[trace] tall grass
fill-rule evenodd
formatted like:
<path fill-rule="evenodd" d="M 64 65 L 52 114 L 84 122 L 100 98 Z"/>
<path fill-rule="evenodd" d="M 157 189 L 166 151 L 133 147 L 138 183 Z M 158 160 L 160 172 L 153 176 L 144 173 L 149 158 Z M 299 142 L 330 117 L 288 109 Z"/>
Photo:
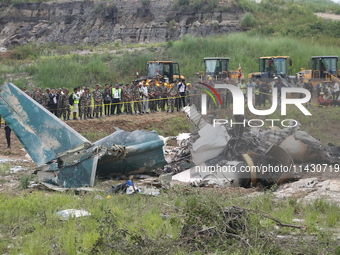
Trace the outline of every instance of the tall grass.
<path fill-rule="evenodd" d="M 5 254 L 142 254 L 289 254 L 297 250 L 302 254 L 308 254 L 311 249 L 317 254 L 325 253 L 333 254 L 339 242 L 331 238 L 339 226 L 338 206 L 319 199 L 312 204 L 290 199 L 277 201 L 271 193 L 254 196 L 246 196 L 239 191 L 227 192 L 219 189 L 201 190 L 188 187 L 175 186 L 158 197 L 140 195 L 117 195 L 107 199 L 104 192 L 82 194 L 78 197 L 72 193 L 54 193 L 21 191 L 22 194 L 0 193 L 0 212 L 2 224 L 0 226 L 0 253 Z M 305 219 L 308 226 L 307 232 L 286 228 L 275 228 L 276 223 L 256 213 L 242 213 L 231 221 L 223 213 L 225 207 L 238 206 L 268 213 L 280 220 L 291 224 L 294 217 Z M 91 216 L 70 219 L 66 221 L 60 221 L 54 214 L 63 209 L 82 209 L 90 212 Z M 283 234 L 292 238 L 290 242 L 286 242 L 276 236 Z M 229 235 L 230 227 L 235 229 L 236 233 Z M 162 215 L 169 215 L 170 219 L 163 219 Z M 308 246 L 302 242 L 312 240 Z M 332 227 L 327 230 L 320 230 L 325 227 Z M 308 237 L 306 233 L 314 233 Z"/>
<path fill-rule="evenodd" d="M 35 68 L 31 66 L 27 67 L 27 69 L 34 78 L 34 84 L 39 87 L 45 88 L 49 87 L 56 88 L 63 87 L 72 88 L 78 86 L 90 86 L 94 87 L 96 83 L 100 83 L 109 82 L 114 73 L 110 71 L 108 66 L 105 62 L 105 56 L 94 55 L 90 56 L 70 55 L 66 55 L 61 57 L 56 56 L 47 58 L 46 57 L 42 58 L 34 64 Z"/>
<path fill-rule="evenodd" d="M 316 5 L 309 1 L 302 2 L 302 1 L 297 4 L 293 3 L 286 3 L 283 1 L 280 2 L 271 0 L 266 0 L 255 6 L 253 5 L 250 11 L 254 12 L 258 27 L 251 30 L 251 34 L 278 35 L 300 37 L 306 37 L 310 38 L 323 36 L 338 38 L 340 34 L 339 28 L 340 26 L 340 21 L 325 20 L 317 17 L 314 14 L 317 8 L 311 8 Z M 335 6 L 339 9 L 338 5 L 333 5 Z M 334 12 L 335 7 L 333 9 Z"/>
<path fill-rule="evenodd" d="M 340 55 L 340 48 L 335 45 L 336 39 L 328 39 L 327 46 L 323 46 L 318 40 L 307 40 L 295 39 L 287 37 L 274 37 L 252 36 L 242 33 L 235 33 L 225 36 L 218 36 L 202 38 L 186 36 L 179 41 L 175 42 L 173 47 L 169 48 L 169 56 L 172 56 L 172 60 L 178 61 L 181 65 L 181 72 L 186 76 L 193 77 L 195 72 L 204 68 L 201 64 L 204 57 L 230 57 L 230 63 L 231 69 L 236 70 L 240 62 L 242 69 L 245 74 L 258 70 L 258 58 L 262 56 L 290 56 L 293 61 L 293 66 L 291 72 L 294 74 L 300 71 L 300 67 L 307 67 L 307 60 L 316 55 Z M 330 42 L 335 43 L 329 46 Z"/>
<path fill-rule="evenodd" d="M 163 57 L 162 58 L 162 54 L 155 52 L 149 52 L 149 51 L 142 53 L 141 53 L 137 51 L 132 53 L 125 52 L 121 55 L 120 56 L 116 56 L 109 64 L 111 68 L 115 71 L 117 75 L 117 79 L 124 77 L 124 81 L 131 82 L 129 81 L 133 80 L 137 69 L 138 69 L 139 73 L 145 75 L 146 63 L 155 59 L 160 60 L 168 60 Z"/>
<path fill-rule="evenodd" d="M 148 129 L 157 131 L 160 135 L 167 137 L 168 136 L 176 136 L 180 133 L 190 132 L 190 125 L 186 119 L 182 116 L 176 116 L 165 120 L 163 123 L 163 127 L 162 125 L 161 129 L 157 123 L 151 123 L 150 128 Z"/>
<path fill-rule="evenodd" d="M 337 14 L 340 14 L 339 12 L 340 10 L 340 5 L 330 0 L 310 0 L 306 1 L 302 0 L 294 0 L 294 2 L 300 5 L 306 7 L 304 8 L 309 8 L 315 12 L 333 12 Z"/>
<path fill-rule="evenodd" d="M 0 176 L 4 176 L 8 174 L 10 170 L 10 164 L 6 163 L 0 163 Z"/>
<path fill-rule="evenodd" d="M 98 54 L 83 56 L 76 54 L 69 54 L 61 56 L 42 57 L 32 64 L 24 66 L 23 70 L 29 73 L 33 78 L 33 82 L 37 87 L 48 88 L 57 88 L 62 87 L 73 88 L 79 86 L 89 86 L 92 88 L 98 83 L 103 84 L 107 83 L 111 84 L 131 82 L 134 78 L 136 69 L 145 74 L 145 70 L 146 62 L 155 58 L 159 59 L 157 54 L 153 53 L 137 54 L 130 55 L 126 53 L 121 56 L 117 56 L 105 54 L 100 55 Z"/>
<path fill-rule="evenodd" d="M 273 56 L 286 55 L 292 57 L 293 63 L 290 74 L 296 74 L 303 67 L 307 68 L 307 60 L 316 55 L 340 55 L 339 39 L 335 38 L 291 38 L 287 36 L 265 36 L 242 33 L 233 33 L 228 35 L 205 37 L 184 36 L 181 40 L 168 44 L 159 45 L 157 49 L 149 47 L 142 51 L 129 52 L 125 51 L 117 55 L 107 53 L 87 55 L 70 54 L 55 56 L 39 56 L 36 61 L 25 62 L 10 60 L 4 61 L 0 68 L 0 74 L 27 72 L 33 79 L 35 86 L 44 88 L 51 87 L 55 88 L 64 87 L 71 89 L 76 86 L 88 86 L 92 87 L 97 83 L 104 84 L 127 83 L 135 79 L 134 75 L 138 68 L 140 76 L 146 75 L 146 62 L 152 60 L 171 60 L 180 64 L 181 72 L 189 81 L 196 80 L 196 72 L 203 70 L 202 61 L 204 57 L 230 57 L 230 70 L 237 70 L 240 62 L 244 75 L 258 70 L 258 59 L 262 56 Z M 21 78 L 17 84 L 24 87 L 25 83 Z"/>

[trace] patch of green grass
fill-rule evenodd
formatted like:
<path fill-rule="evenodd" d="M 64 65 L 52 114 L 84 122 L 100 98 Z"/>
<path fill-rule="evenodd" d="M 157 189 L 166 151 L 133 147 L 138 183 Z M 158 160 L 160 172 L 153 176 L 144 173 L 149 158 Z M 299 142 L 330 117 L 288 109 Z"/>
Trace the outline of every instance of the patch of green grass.
<path fill-rule="evenodd" d="M 3 74 L 11 73 L 12 71 L 12 67 L 10 65 L 2 64 L 0 67 L 0 75 L 5 75 Z"/>
<path fill-rule="evenodd" d="M 339 14 L 340 7 L 339 4 L 329 0 L 310 0 L 306 1 L 300 0 L 294 0 L 295 3 L 304 7 L 305 8 L 309 8 L 315 12 L 329 12 L 337 14 Z"/>
<path fill-rule="evenodd" d="M 33 177 L 32 175 L 24 175 L 20 177 L 19 180 L 20 181 L 19 184 L 19 188 L 22 189 L 27 189 L 30 184 L 30 181 L 32 181 Z"/>
<path fill-rule="evenodd" d="M 2 184 L 10 182 L 10 180 L 8 180 L 0 179 L 0 184 Z"/>
<path fill-rule="evenodd" d="M 107 136 L 108 134 L 108 133 L 100 131 L 100 132 L 92 130 L 87 131 L 89 132 L 84 132 L 80 134 L 82 135 L 87 139 L 92 142 L 94 142 L 103 138 Z"/>
<path fill-rule="evenodd" d="M 31 90 L 34 88 L 31 88 L 27 85 L 29 84 L 27 79 L 25 78 L 16 78 L 18 79 L 13 79 L 12 83 L 16 85 L 17 87 L 22 88 L 26 86 L 29 90 Z"/>
<path fill-rule="evenodd" d="M 306 215 L 307 213 L 306 223 L 313 226 L 317 226 L 325 228 L 330 227 L 335 227 L 340 217 L 338 213 L 339 208 L 338 205 L 330 203 L 322 199 L 316 199 L 313 204 L 307 205 L 307 210 Z M 314 230 L 313 227 L 312 230 Z"/>
<path fill-rule="evenodd" d="M 339 26 L 340 22 L 338 21 L 327 20 L 316 17 L 314 13 L 319 7 L 312 8 L 313 4 L 299 2 L 295 3 L 289 3 L 282 1 L 274 1 L 271 0 L 267 1 L 263 1 L 259 4 L 244 4 L 248 1 L 241 1 L 240 5 L 245 7 L 244 9 L 253 13 L 257 22 L 258 26 L 253 28 L 250 34 L 278 35 L 300 37 L 321 37 L 326 36 L 336 38 L 338 38 L 338 33 L 333 31 Z"/>
<path fill-rule="evenodd" d="M 8 174 L 10 170 L 10 166 L 12 166 L 8 163 L 0 163 L 0 176 L 4 176 Z"/>
<path fill-rule="evenodd" d="M 148 129 L 157 131 L 158 134 L 166 137 L 169 136 L 176 136 L 180 133 L 189 133 L 190 131 L 190 124 L 188 120 L 184 117 L 180 116 L 175 116 L 175 117 L 167 119 L 162 123 L 162 127 L 159 127 L 159 124 L 157 124 L 151 123 L 150 128 Z"/>
<path fill-rule="evenodd" d="M 35 68 L 28 67 L 29 74 L 34 76 L 33 82 L 38 86 L 44 88 L 50 87 L 54 88 L 63 87 L 72 88 L 85 85 L 90 86 L 92 89 L 96 83 L 105 83 L 111 79 L 112 75 L 104 60 L 106 56 L 93 54 L 92 56 L 67 55 L 60 57 L 56 57 L 42 58 L 34 64 Z"/>
<path fill-rule="evenodd" d="M 2 222 L 0 226 L 0 233 L 7 233 L 3 236 L 7 241 L 6 245 L 0 240 L 0 248 L 2 253 L 45 254 L 49 253 L 68 254 L 112 254 L 112 250 L 117 250 L 121 254 L 135 253 L 144 254 L 193 254 L 198 252 L 208 254 L 275 254 L 289 254 L 294 251 L 306 252 L 311 249 L 318 251 L 324 250 L 330 253 L 334 253 L 336 247 L 334 241 L 328 239 L 329 245 L 325 244 L 325 236 L 330 237 L 332 231 L 320 230 L 320 226 L 339 227 L 339 221 L 334 217 L 337 206 L 324 202 L 317 201 L 313 204 L 306 204 L 293 200 L 276 201 L 271 194 L 260 194 L 254 197 L 241 196 L 238 192 L 223 192 L 219 189 L 200 189 L 189 187 L 176 186 L 156 197 L 141 195 L 114 195 L 107 199 L 106 194 L 101 192 L 87 193 L 77 196 L 72 193 L 56 193 L 36 192 L 17 195 L 1 193 L 0 197 Z M 293 217 L 305 218 L 308 226 L 314 234 L 306 238 L 307 232 L 296 230 L 293 235 L 300 241 L 282 242 L 276 236 L 282 234 L 290 236 L 292 229 L 274 228 L 275 222 L 262 216 L 261 212 L 267 212 L 279 220 L 290 223 Z M 70 219 L 66 221 L 60 221 L 54 214 L 62 209 L 84 209 L 91 213 L 91 216 Z M 231 223 L 229 218 L 224 215 L 224 208 L 232 205 L 247 208 L 255 211 L 247 211 Z M 202 235 L 198 234 L 203 228 L 209 228 L 212 233 L 202 231 Z M 227 226 L 234 228 L 235 233 L 231 236 Z M 163 214 L 170 215 L 168 219 L 161 218 Z M 97 199 L 99 194 L 104 199 Z M 323 223 L 324 218 L 330 220 Z"/>
<path fill-rule="evenodd" d="M 182 11 L 189 6 L 195 9 L 203 9 L 207 11 L 212 11 L 216 8 L 220 8 L 222 7 L 217 0 L 209 0 L 211 1 L 205 0 L 176 0 L 173 9 Z"/>
<path fill-rule="evenodd" d="M 13 49 L 11 54 L 13 57 L 14 58 L 18 60 L 31 59 L 37 59 L 39 55 L 39 52 L 41 48 L 38 44 L 34 43 L 31 43 L 24 45 Z"/>

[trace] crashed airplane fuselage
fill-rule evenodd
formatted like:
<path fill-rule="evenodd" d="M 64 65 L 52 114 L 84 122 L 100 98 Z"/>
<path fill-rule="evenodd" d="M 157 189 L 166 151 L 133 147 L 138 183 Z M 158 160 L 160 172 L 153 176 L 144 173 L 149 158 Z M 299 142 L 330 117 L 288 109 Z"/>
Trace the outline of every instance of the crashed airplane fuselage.
<path fill-rule="evenodd" d="M 190 169 L 191 182 L 195 182 L 199 179 L 224 186 L 229 185 L 233 185 L 246 187 L 253 186 L 260 182 L 266 185 L 270 185 L 276 183 L 280 183 L 290 178 L 297 172 L 295 166 L 296 163 L 325 163 L 332 164 L 340 162 L 339 148 L 333 145 L 326 147 L 321 146 L 321 143 L 303 131 L 300 131 L 298 126 L 291 128 L 260 128 L 244 127 L 241 125 L 237 125 L 233 128 L 229 128 L 228 125 L 219 125 L 215 126 L 207 122 L 196 109 L 195 105 L 184 107 L 184 111 L 196 129 L 191 135 L 189 146 L 194 167 Z M 244 115 L 234 115 L 235 120 L 239 122 L 244 119 Z"/>
<path fill-rule="evenodd" d="M 67 188 L 93 186 L 96 174 L 104 176 L 119 174 L 130 174 L 143 173 L 149 170 L 164 166 L 166 162 L 164 158 L 163 147 L 164 143 L 155 131 L 150 132 L 137 130 L 130 133 L 122 130 L 118 130 L 110 135 L 94 143 L 92 143 L 28 96 L 22 91 L 14 85 L 10 83 L 4 83 L 0 89 L 0 114 L 16 135 L 23 146 L 36 164 L 40 181 L 50 183 Z"/>

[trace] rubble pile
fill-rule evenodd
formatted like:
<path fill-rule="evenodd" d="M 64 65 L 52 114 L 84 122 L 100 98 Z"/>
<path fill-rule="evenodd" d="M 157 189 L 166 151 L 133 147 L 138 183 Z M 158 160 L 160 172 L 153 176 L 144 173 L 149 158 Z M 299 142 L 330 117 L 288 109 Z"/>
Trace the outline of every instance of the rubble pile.
<path fill-rule="evenodd" d="M 340 148 L 330 143 L 328 147 L 323 147 L 319 141 L 309 135 L 304 131 L 300 131 L 300 124 L 293 127 L 288 127 L 281 129 L 277 127 L 264 128 L 244 127 L 235 127 L 231 128 L 226 125 L 214 125 L 210 124 L 197 112 L 196 108 L 193 104 L 192 106 L 184 108 L 184 111 L 196 129 L 190 135 L 188 146 L 194 166 L 182 173 L 174 176 L 173 179 L 186 182 L 190 182 L 198 186 L 203 186 L 215 184 L 221 186 L 237 186 L 248 187 L 260 184 L 267 186 L 281 183 L 296 177 L 297 174 L 303 171 L 304 167 L 297 166 L 297 164 L 336 164 L 340 162 Z M 236 116 L 237 121 L 245 119 L 243 116 Z"/>

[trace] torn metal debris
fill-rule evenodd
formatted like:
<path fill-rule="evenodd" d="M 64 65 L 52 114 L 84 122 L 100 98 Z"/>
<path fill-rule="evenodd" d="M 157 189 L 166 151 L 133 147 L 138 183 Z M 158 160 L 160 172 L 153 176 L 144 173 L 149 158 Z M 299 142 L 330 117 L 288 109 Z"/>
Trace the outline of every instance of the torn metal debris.
<path fill-rule="evenodd" d="M 158 167 L 163 167 L 166 163 L 163 152 L 163 147 L 164 143 L 155 131 L 149 132 L 138 130 L 130 133 L 122 130 L 118 130 L 114 133 L 94 143 L 89 142 L 86 138 L 81 135 L 40 105 L 11 83 L 5 83 L 0 88 L 0 114 L 16 135 L 21 143 L 37 166 L 37 170 L 39 181 L 57 185 L 64 188 L 69 188 L 93 186 L 96 175 L 109 176 L 120 174 L 133 174 L 144 173 Z"/>
<path fill-rule="evenodd" d="M 260 183 L 266 185 L 279 184 L 289 179 L 293 178 L 295 163 L 304 163 L 321 162 L 334 163 L 340 161 L 340 149 L 332 144 L 327 147 L 323 147 L 320 142 L 309 135 L 306 132 L 299 130 L 299 126 L 281 129 L 276 127 L 272 128 L 259 128 L 245 127 L 241 129 L 237 126 L 233 128 L 226 125 L 222 125 L 214 126 L 205 121 L 201 115 L 197 112 L 196 107 L 193 105 L 184 108 L 184 112 L 197 129 L 191 133 L 189 145 L 192 159 L 195 166 L 186 171 L 173 176 L 174 180 L 189 182 L 194 183 L 195 186 L 209 186 L 209 185 L 250 187 Z M 236 121 L 242 121 L 245 117 L 238 115 Z"/>
<path fill-rule="evenodd" d="M 61 220 L 67 220 L 71 217 L 72 218 L 76 218 L 80 217 L 89 216 L 92 214 L 85 210 L 67 209 L 65 210 L 59 211 L 54 214 Z"/>
<path fill-rule="evenodd" d="M 173 180 L 194 182 L 198 186 L 211 185 L 251 187 L 259 184 L 270 185 L 274 183 L 280 183 L 292 177 L 295 163 L 323 162 L 332 164 L 340 162 L 340 148 L 332 144 L 324 148 L 321 143 L 303 131 L 299 130 L 299 126 L 280 129 L 275 127 L 271 128 L 229 127 L 225 125 L 212 126 L 197 111 L 195 106 L 185 107 L 184 111 L 197 129 L 189 135 L 182 135 L 180 147 L 171 152 L 168 162 L 164 159 L 163 144 L 168 138 L 161 139 L 155 131 L 150 132 L 139 130 L 128 132 L 118 129 L 112 134 L 94 143 L 89 141 L 37 103 L 10 82 L 0 86 L 0 113 L 11 128 L 36 164 L 39 181 L 61 188 L 75 188 L 93 186 L 96 175 L 103 176 L 113 176 L 139 174 L 149 172 L 167 173 L 161 179 L 161 186 L 168 186 L 171 175 L 189 168 L 190 169 L 172 177 Z M 238 123 L 245 117 L 237 114 L 235 118 Z M 270 167 L 279 169 L 279 171 L 267 171 Z M 227 169 L 227 171 L 216 171 L 216 169 Z"/>

